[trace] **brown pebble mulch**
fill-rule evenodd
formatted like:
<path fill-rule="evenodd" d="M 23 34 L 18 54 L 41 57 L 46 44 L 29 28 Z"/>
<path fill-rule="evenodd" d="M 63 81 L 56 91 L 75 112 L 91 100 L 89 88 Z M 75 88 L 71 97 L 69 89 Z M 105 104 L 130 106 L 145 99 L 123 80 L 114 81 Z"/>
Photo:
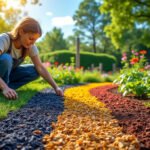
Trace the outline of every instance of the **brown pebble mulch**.
<path fill-rule="evenodd" d="M 119 94 L 115 94 L 110 91 L 118 86 L 112 84 L 104 86 L 94 88 L 90 90 L 90 92 L 92 95 L 97 97 L 100 101 L 105 103 L 108 108 L 112 111 L 112 115 L 115 116 L 116 119 L 118 119 L 119 123 L 120 126 L 123 127 L 123 132 L 127 133 L 128 134 L 132 134 L 136 136 L 140 142 L 140 146 L 142 150 L 150 149 L 150 107 L 147 107 L 143 105 L 143 103 L 137 100 L 132 100 L 129 98 L 123 97 Z"/>

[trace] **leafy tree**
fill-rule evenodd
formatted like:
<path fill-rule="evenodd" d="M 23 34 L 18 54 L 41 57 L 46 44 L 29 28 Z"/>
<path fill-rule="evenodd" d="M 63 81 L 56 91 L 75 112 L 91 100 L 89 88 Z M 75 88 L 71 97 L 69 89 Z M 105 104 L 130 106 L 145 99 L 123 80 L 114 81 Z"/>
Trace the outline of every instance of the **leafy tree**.
<path fill-rule="evenodd" d="M 81 2 L 79 8 L 75 13 L 73 17 L 73 19 L 76 21 L 75 26 L 76 24 L 75 32 L 81 37 L 85 37 L 83 38 L 89 40 L 87 41 L 92 41 L 93 48 L 93 52 L 95 52 L 96 54 L 97 48 L 96 46 L 97 38 L 101 30 L 102 21 L 102 17 L 104 17 L 100 14 L 99 9 L 100 3 L 95 0 L 83 0 L 83 2 Z"/>
<path fill-rule="evenodd" d="M 67 49 L 67 45 L 65 39 L 63 38 L 63 34 L 60 28 L 57 28 L 55 26 L 51 32 L 47 32 L 45 36 L 42 40 L 42 41 L 37 44 L 38 48 L 42 51 L 46 51 L 46 52 L 58 50 L 65 49 Z"/>
<path fill-rule="evenodd" d="M 150 1 L 148 0 L 116 0 L 103 0 L 103 2 L 100 8 L 101 12 L 104 13 L 109 14 L 111 18 L 111 23 L 106 26 L 105 29 L 106 32 L 109 37 L 111 37 L 113 44 L 118 48 L 122 46 L 122 42 L 124 39 L 127 43 L 130 39 L 131 43 L 135 42 L 142 43 L 148 46 L 150 46 L 149 40 L 150 38 L 150 33 L 149 35 L 150 27 L 150 23 L 149 19 L 150 15 Z M 128 35 L 128 39 L 127 41 L 125 39 L 126 35 Z M 133 36 L 137 38 L 137 40 L 133 39 Z M 139 35 L 138 31 L 139 33 L 140 31 L 140 37 Z M 136 32 L 136 36 L 135 34 Z"/>
<path fill-rule="evenodd" d="M 76 50 L 76 36 L 75 35 L 71 35 L 66 38 L 66 43 L 69 50 L 74 51 Z"/>
<path fill-rule="evenodd" d="M 6 32 L 10 30 L 11 30 L 11 29 L 16 22 L 23 16 L 25 12 L 24 13 L 23 9 L 19 8 L 17 9 L 10 6 L 11 7 L 8 7 L 9 1 L 4 0 L 0 0 L 0 26 L 1 24 L 0 28 L 0 32 Z M 20 7 L 22 7 L 28 3 L 35 4 L 33 5 L 37 4 L 41 5 L 40 1 L 38 0 L 29 0 L 31 1 L 23 0 L 19 0 Z"/>
<path fill-rule="evenodd" d="M 0 33 L 5 32 L 7 32 L 10 28 L 11 27 L 7 24 L 6 24 L 5 20 L 0 18 Z"/>

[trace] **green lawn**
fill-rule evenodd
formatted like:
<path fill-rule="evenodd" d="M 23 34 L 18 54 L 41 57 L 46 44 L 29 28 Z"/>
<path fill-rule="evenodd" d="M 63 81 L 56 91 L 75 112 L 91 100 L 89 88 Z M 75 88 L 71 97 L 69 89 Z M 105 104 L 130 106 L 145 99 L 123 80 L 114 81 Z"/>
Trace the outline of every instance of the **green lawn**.
<path fill-rule="evenodd" d="M 22 88 L 17 89 L 17 91 L 19 98 L 15 100 L 9 100 L 5 98 L 2 94 L 1 92 L 0 95 L 0 119 L 1 119 L 5 118 L 10 111 L 14 111 L 17 110 L 28 102 L 33 95 L 39 91 L 45 88 L 50 87 L 47 83 L 45 83 L 41 82 L 40 78 L 39 80 L 37 80 L 26 85 L 21 87 Z"/>

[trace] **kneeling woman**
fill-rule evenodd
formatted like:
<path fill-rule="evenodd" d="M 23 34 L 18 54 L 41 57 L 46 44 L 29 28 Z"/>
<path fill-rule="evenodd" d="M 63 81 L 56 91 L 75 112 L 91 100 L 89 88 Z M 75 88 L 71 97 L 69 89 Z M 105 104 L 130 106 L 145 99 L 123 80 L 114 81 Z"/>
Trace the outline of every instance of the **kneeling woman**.
<path fill-rule="evenodd" d="M 63 91 L 57 85 L 53 79 L 50 74 L 43 65 L 41 61 L 39 56 L 37 47 L 35 45 L 36 40 L 40 37 L 41 37 L 42 33 L 41 28 L 39 24 L 35 19 L 28 17 L 26 17 L 19 22 L 11 32 L 7 33 L 0 34 L 0 89 L 1 89 L 4 96 L 9 99 L 15 99 L 17 98 L 17 94 L 15 90 L 21 86 L 26 84 L 36 79 L 40 76 L 41 76 L 53 87 L 57 95 L 63 96 Z M 26 56 L 30 57 L 33 63 L 33 66 L 32 64 L 28 65 L 20 65 L 24 60 Z"/>

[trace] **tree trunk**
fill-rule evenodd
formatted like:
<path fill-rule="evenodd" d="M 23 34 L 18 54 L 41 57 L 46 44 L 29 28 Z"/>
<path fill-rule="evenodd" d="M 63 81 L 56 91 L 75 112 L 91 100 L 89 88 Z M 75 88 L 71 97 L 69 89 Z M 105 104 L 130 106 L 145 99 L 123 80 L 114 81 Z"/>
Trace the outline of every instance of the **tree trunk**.
<path fill-rule="evenodd" d="M 76 68 L 79 68 L 80 66 L 80 41 L 79 37 L 77 37 L 76 42 Z"/>
<path fill-rule="evenodd" d="M 106 51 L 106 46 L 108 42 L 107 43 L 107 38 L 105 38 L 105 42 L 103 48 L 103 53 L 107 52 Z"/>
<path fill-rule="evenodd" d="M 93 52 L 96 53 L 96 39 L 94 33 L 93 36 Z"/>

